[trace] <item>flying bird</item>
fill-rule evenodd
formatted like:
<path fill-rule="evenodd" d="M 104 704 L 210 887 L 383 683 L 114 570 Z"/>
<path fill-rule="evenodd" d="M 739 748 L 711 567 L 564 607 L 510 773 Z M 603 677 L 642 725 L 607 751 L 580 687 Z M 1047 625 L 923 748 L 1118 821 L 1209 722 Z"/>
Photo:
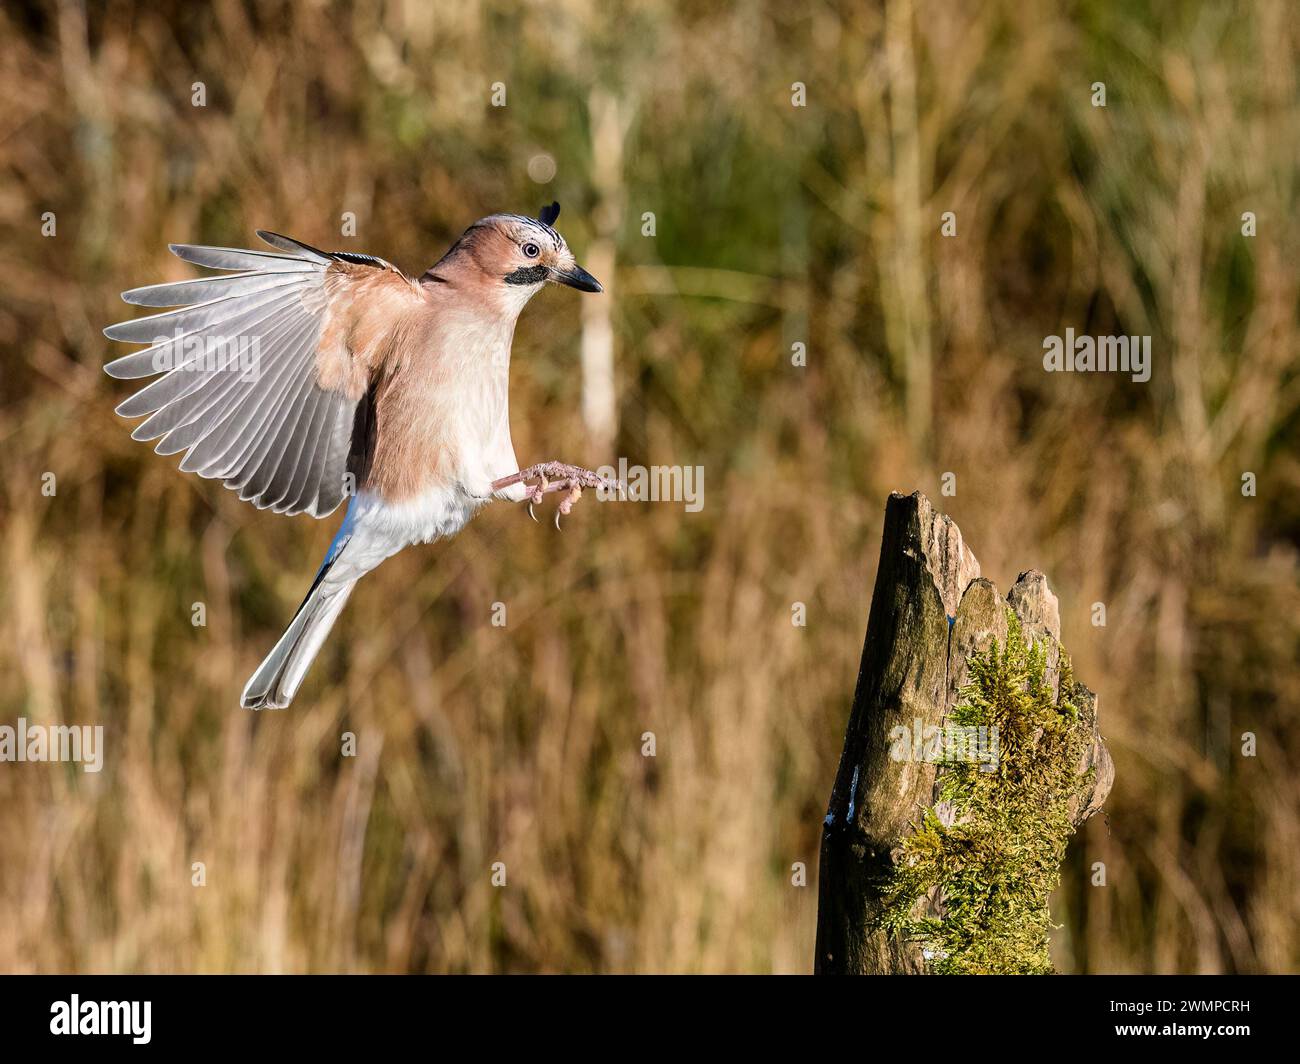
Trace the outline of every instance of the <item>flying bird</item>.
<path fill-rule="evenodd" d="M 555 517 L 569 512 L 584 488 L 602 486 L 602 477 L 578 466 L 548 461 L 520 470 L 511 439 L 508 414 L 508 367 L 516 321 L 526 303 L 549 281 L 594 294 L 603 288 L 576 260 L 554 225 L 560 206 L 554 202 L 536 218 L 498 213 L 475 222 L 434 266 L 416 280 L 380 258 L 351 252 L 325 252 L 287 236 L 257 230 L 273 252 L 174 244 L 169 250 L 185 261 L 229 273 L 133 289 L 121 295 L 131 305 L 181 308 L 110 326 L 106 337 L 150 345 L 104 366 L 114 378 L 158 377 L 115 408 L 125 418 L 148 416 L 131 434 L 137 440 L 158 440 L 157 454 L 183 454 L 180 469 L 220 481 L 259 508 L 324 518 L 350 497 L 346 514 L 309 591 L 284 633 L 244 687 L 240 703 L 250 709 L 287 707 L 359 578 L 404 547 L 453 535 L 493 498 L 537 503 L 549 492 L 564 492 Z"/>

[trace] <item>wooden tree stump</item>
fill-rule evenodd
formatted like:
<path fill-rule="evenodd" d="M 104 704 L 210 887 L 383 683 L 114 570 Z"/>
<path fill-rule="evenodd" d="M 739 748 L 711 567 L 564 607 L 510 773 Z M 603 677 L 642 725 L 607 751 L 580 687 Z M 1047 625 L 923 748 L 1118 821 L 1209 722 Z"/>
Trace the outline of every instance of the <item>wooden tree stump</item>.
<path fill-rule="evenodd" d="M 911 860 L 928 810 L 931 835 L 924 840 L 959 838 L 964 821 L 960 803 L 940 801 L 940 788 L 948 765 L 898 754 L 898 729 L 929 735 L 950 721 L 979 656 L 1008 645 L 1009 626 L 1040 647 L 1040 703 L 1060 697 L 1060 733 L 1070 732 L 1071 745 L 1039 743 L 1044 728 L 1021 731 L 1022 756 L 1034 758 L 1040 748 L 1073 751 L 1078 759 L 1055 776 L 1050 805 L 1065 836 L 1101 808 L 1113 781 L 1113 764 L 1097 730 L 1096 696 L 1071 680 L 1063 693 L 1059 606 L 1042 572 L 1023 572 L 1003 602 L 992 582 L 981 578 L 979 564 L 953 520 L 935 511 L 925 495 L 889 496 L 880 559 L 861 662 L 843 750 L 823 828 L 815 970 L 819 973 L 923 973 L 934 970 L 936 957 L 923 940 L 883 927 L 892 887 Z M 940 884 L 915 902 L 914 916 L 941 922 L 952 900 Z M 1049 712 L 1049 731 L 1059 727 Z M 1063 838 L 1053 852 L 1064 853 Z"/>

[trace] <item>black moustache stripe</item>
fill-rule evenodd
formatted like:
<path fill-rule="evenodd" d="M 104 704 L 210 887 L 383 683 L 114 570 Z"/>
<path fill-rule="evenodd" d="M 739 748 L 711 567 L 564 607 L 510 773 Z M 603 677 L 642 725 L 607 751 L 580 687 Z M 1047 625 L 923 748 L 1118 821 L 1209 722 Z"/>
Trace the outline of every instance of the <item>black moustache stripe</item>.
<path fill-rule="evenodd" d="M 540 265 L 526 267 L 521 267 L 506 275 L 504 279 L 507 284 L 518 285 L 529 285 L 544 282 L 549 272 L 547 267 Z"/>

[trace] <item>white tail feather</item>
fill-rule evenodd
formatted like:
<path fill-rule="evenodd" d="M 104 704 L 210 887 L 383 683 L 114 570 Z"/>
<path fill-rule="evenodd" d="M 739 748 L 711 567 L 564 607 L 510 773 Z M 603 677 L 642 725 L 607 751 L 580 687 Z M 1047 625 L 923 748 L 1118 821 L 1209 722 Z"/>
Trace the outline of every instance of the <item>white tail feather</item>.
<path fill-rule="evenodd" d="M 241 706 L 251 709 L 283 708 L 289 705 L 357 581 L 336 582 L 320 579 L 305 600 L 285 632 L 249 680 L 241 696 Z"/>

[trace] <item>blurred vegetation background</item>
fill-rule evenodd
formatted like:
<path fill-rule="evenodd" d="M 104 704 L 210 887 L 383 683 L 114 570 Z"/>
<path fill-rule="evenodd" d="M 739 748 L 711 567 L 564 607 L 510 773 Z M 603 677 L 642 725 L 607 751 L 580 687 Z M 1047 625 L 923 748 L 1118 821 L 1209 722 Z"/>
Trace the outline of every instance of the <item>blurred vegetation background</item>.
<path fill-rule="evenodd" d="M 1284 0 L 1255 3 L 700 3 L 150 2 L 6 4 L 0 19 L 0 235 L 2 243 L 0 722 L 103 724 L 105 769 L 0 764 L 0 971 L 357 971 L 798 972 L 811 970 L 819 835 L 854 684 L 888 490 L 924 490 L 954 519 L 1002 589 L 1032 565 L 1049 574 L 1079 678 L 1095 688 L 1118 777 L 1106 811 L 1075 839 L 1053 910 L 1055 964 L 1066 972 L 1293 971 L 1300 967 L 1300 679 L 1297 156 L 1299 23 Z M 511 413 L 520 459 L 703 465 L 706 506 L 580 503 L 562 535 L 512 506 L 493 505 L 453 541 L 403 552 L 362 583 L 292 709 L 255 715 L 238 709 L 238 692 L 303 595 L 336 523 L 262 514 L 133 441 L 112 409 L 128 392 L 101 373 L 123 288 L 191 276 L 167 241 L 253 246 L 258 225 L 423 271 L 473 219 L 496 210 L 529 211 L 560 200 L 560 228 L 609 296 L 548 290 L 526 310 L 516 338 Z M 1042 340 L 1066 330 L 1153 336 L 1152 380 L 1042 372 Z M 339 757 L 343 732 L 357 734 L 358 756 Z M 957 496 L 940 498 L 942 473 L 957 474 Z"/>

